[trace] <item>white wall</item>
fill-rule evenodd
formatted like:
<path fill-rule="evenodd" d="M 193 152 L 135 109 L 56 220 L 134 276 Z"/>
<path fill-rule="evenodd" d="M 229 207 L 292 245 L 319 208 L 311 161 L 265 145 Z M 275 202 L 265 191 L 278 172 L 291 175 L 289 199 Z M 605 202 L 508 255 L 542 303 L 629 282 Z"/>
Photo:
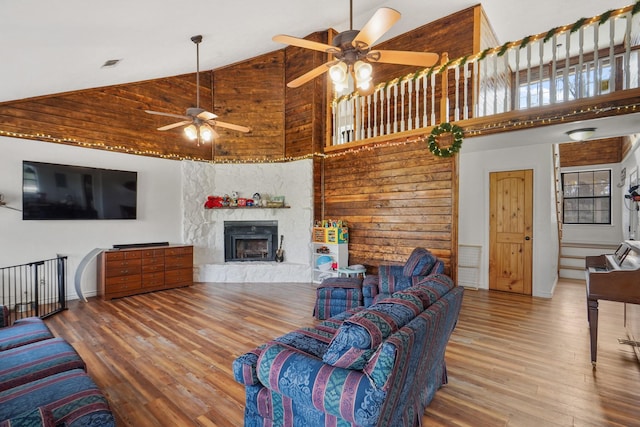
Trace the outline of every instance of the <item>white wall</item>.
<path fill-rule="evenodd" d="M 640 211 L 637 209 L 639 204 L 623 198 L 628 192 L 631 185 L 640 184 L 640 152 L 639 148 L 640 134 L 635 134 L 630 136 L 633 143 L 633 148 L 624 160 L 620 166 L 620 170 L 626 168 L 625 175 L 626 173 L 624 184 L 620 190 L 620 195 L 621 201 L 619 207 L 621 211 L 622 223 L 621 227 L 622 239 L 627 239 L 640 240 Z M 635 172 L 637 180 L 634 184 L 630 182 L 631 175 Z M 615 177 L 621 176 L 619 172 Z"/>
<path fill-rule="evenodd" d="M 511 148 L 479 151 L 461 150 L 459 170 L 459 244 L 479 245 L 482 249 L 478 288 L 488 289 L 489 213 L 489 173 L 510 170 L 533 169 L 534 188 L 533 263 L 533 275 L 532 292 L 534 296 L 550 298 L 553 294 L 553 289 L 557 280 L 558 249 L 556 216 L 553 201 L 553 178 L 552 147 L 548 143 Z"/>
<path fill-rule="evenodd" d="M 22 204 L 22 161 L 27 160 L 113 169 L 136 171 L 138 175 L 138 220 L 71 220 L 23 221 L 21 212 L 0 207 L 0 268 L 39 260 L 54 258 L 58 254 L 68 255 L 67 294 L 69 299 L 77 298 L 73 283 L 77 267 L 83 257 L 95 248 L 110 248 L 114 244 L 168 241 L 172 243 L 182 243 L 182 191 L 180 162 L 143 156 L 131 155 L 64 145 L 4 137 L 0 137 L 0 193 L 4 194 L 8 206 L 20 209 Z M 96 272 L 94 263 L 89 265 L 83 277 L 82 289 L 85 296 L 96 295 Z"/>

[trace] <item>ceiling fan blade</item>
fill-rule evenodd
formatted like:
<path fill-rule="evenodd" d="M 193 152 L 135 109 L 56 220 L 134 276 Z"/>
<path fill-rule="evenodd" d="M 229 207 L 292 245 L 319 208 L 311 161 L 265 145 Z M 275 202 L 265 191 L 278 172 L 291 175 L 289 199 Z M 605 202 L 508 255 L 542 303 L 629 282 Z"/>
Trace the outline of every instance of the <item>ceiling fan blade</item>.
<path fill-rule="evenodd" d="M 245 132 L 245 133 L 250 131 L 250 128 L 244 126 L 232 124 L 230 123 L 218 121 L 216 120 L 217 121 L 212 121 L 209 123 L 213 126 L 214 126 L 231 129 L 236 131 Z"/>
<path fill-rule="evenodd" d="M 205 121 L 211 120 L 216 118 L 219 117 L 215 114 L 208 111 L 203 111 L 195 116 Z"/>
<path fill-rule="evenodd" d="M 338 63 L 338 60 L 334 60 L 321 65 L 311 70 L 286 84 L 291 88 L 296 88 L 304 84 L 318 76 L 328 71 L 330 67 Z"/>
<path fill-rule="evenodd" d="M 331 45 L 318 42 L 311 41 L 304 39 L 291 36 L 285 35 L 280 34 L 273 37 L 272 40 L 280 43 L 287 44 L 299 47 L 306 48 L 323 52 L 330 53 L 341 50 L 336 47 Z"/>
<path fill-rule="evenodd" d="M 430 67 L 434 65 L 438 62 L 439 56 L 438 54 L 426 52 L 399 51 L 387 50 L 380 50 L 378 51 L 372 51 L 367 55 L 367 59 L 372 62 L 376 62 L 392 64 L 409 65 L 423 67 Z"/>
<path fill-rule="evenodd" d="M 360 31 L 356 37 L 352 41 L 353 46 L 357 48 L 363 48 L 370 47 L 396 23 L 402 15 L 394 9 L 384 7 L 377 10 L 375 13 Z"/>
<path fill-rule="evenodd" d="M 149 110 L 145 110 L 145 112 L 151 114 L 164 116 L 178 118 L 183 119 L 187 119 L 191 120 L 191 117 L 183 115 L 176 114 L 170 113 L 160 112 Z"/>
<path fill-rule="evenodd" d="M 157 130 L 162 131 L 168 130 L 171 129 L 184 125 L 188 124 L 192 122 L 192 120 L 186 120 L 184 121 L 178 122 L 171 124 L 167 125 L 157 128 Z"/>

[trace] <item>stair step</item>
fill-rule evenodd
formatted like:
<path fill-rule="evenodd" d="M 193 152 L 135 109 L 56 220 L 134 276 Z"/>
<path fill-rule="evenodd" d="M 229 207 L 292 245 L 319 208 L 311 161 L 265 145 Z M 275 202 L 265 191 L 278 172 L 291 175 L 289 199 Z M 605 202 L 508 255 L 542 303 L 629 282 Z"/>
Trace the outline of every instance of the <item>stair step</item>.
<path fill-rule="evenodd" d="M 566 242 L 561 242 L 561 247 L 567 247 L 578 248 L 591 249 L 614 250 L 618 247 L 618 244 L 612 243 L 594 243 L 572 242 Z"/>
<path fill-rule="evenodd" d="M 561 263 L 560 268 L 561 269 L 572 270 L 583 271 L 585 270 L 585 266 L 580 266 L 562 265 Z"/>
<path fill-rule="evenodd" d="M 580 259 L 584 260 L 585 258 L 585 256 L 583 255 L 571 255 L 561 254 L 561 258 L 572 259 Z"/>

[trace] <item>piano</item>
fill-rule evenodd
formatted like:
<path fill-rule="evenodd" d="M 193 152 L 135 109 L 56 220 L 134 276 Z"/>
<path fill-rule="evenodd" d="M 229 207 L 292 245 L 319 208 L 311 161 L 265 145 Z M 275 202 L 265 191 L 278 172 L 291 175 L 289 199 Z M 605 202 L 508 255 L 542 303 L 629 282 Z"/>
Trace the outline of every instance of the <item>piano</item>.
<path fill-rule="evenodd" d="M 640 304 L 640 241 L 627 240 L 620 243 L 614 254 L 606 254 L 595 256 L 587 256 L 585 263 L 587 307 L 587 312 L 590 331 L 590 347 L 592 364 L 595 368 L 597 353 L 598 312 L 598 300 L 618 301 L 625 304 L 625 327 L 629 340 L 620 341 L 633 346 L 636 354 L 640 361 L 640 343 L 635 341 L 636 331 L 640 326 L 637 322 L 637 304 Z M 627 315 L 633 313 L 633 317 Z"/>

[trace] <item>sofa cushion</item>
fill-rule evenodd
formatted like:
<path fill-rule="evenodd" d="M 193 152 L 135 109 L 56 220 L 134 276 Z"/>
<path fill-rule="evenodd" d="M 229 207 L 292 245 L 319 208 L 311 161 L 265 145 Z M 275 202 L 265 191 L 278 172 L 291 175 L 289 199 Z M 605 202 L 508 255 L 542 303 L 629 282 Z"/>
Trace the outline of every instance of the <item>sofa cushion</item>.
<path fill-rule="evenodd" d="M 18 320 L 11 326 L 3 328 L 0 328 L 0 351 L 6 350 L 46 339 L 54 338 L 52 334 L 48 328 L 40 318 L 34 317 L 31 317 Z"/>
<path fill-rule="evenodd" d="M 115 426 L 115 422 L 107 401 L 96 385 L 83 370 L 76 369 L 57 374 L 0 392 L 0 420 L 10 419 L 38 407 L 46 407 L 53 415 L 56 425 L 64 425 L 68 427 L 93 426 L 99 426 L 104 427 Z"/>
<path fill-rule="evenodd" d="M 43 407 L 39 407 L 30 411 L 0 422 L 0 427 L 55 427 L 56 425 L 51 411 Z"/>
<path fill-rule="evenodd" d="M 86 369 L 86 365 L 71 345 L 61 338 L 53 338 L 10 349 L 0 353 L 0 391 L 43 378 L 64 371 L 74 369 Z"/>
<path fill-rule="evenodd" d="M 344 321 L 331 341 L 323 357 L 324 362 L 333 366 L 349 369 L 359 370 L 363 368 L 380 344 L 389 336 L 410 321 L 424 309 L 420 298 L 410 293 L 397 292 L 394 296 L 373 305 L 367 309 L 360 311 Z"/>
<path fill-rule="evenodd" d="M 433 267 L 438 260 L 431 252 L 424 248 L 415 248 L 412 252 L 404 266 L 403 271 L 403 276 L 424 276 L 430 273 Z"/>
<path fill-rule="evenodd" d="M 420 298 L 425 308 L 429 306 L 446 294 L 455 287 L 453 280 L 448 276 L 444 274 L 433 274 L 424 278 L 411 287 L 406 290 L 410 293 Z"/>

